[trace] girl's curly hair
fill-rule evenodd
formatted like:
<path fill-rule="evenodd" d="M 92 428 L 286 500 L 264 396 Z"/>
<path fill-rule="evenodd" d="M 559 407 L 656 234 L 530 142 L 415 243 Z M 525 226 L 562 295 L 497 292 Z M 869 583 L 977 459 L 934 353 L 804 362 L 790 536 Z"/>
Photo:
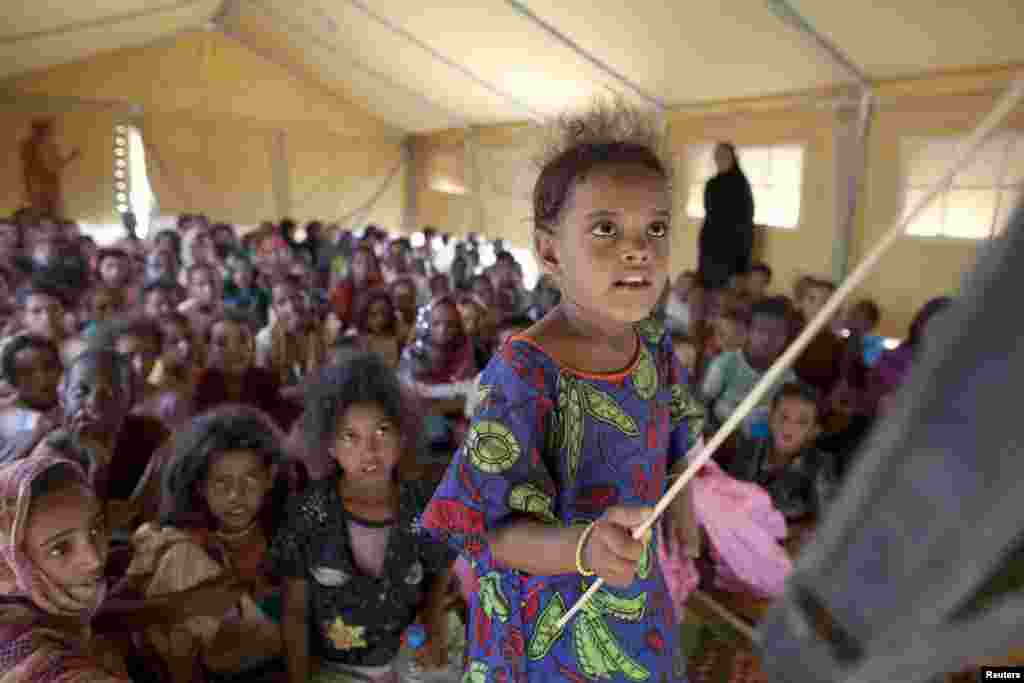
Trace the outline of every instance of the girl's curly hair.
<path fill-rule="evenodd" d="M 299 422 L 307 458 L 318 462 L 310 462 L 310 471 L 323 471 L 331 469 L 333 459 L 330 453 L 338 433 L 338 423 L 351 406 L 358 404 L 376 404 L 398 428 L 402 437 L 402 454 L 398 469 L 400 477 L 405 468 L 411 465 L 421 447 L 420 417 L 414 399 L 404 392 L 396 373 L 374 353 L 358 353 L 342 364 L 324 368 L 309 389 L 306 397 L 305 408 Z"/>
<path fill-rule="evenodd" d="M 234 450 L 252 450 L 262 457 L 267 467 L 284 464 L 287 458 L 283 449 L 284 437 L 270 418 L 256 408 L 240 405 L 228 405 L 214 409 L 192 419 L 174 440 L 171 461 L 164 470 L 160 519 L 162 524 L 183 528 L 212 527 L 213 520 L 203 493 L 201 485 L 208 475 L 211 459 L 218 454 Z M 268 537 L 272 537 L 283 518 L 291 487 L 286 472 L 280 471 L 260 513 L 260 523 Z"/>
<path fill-rule="evenodd" d="M 612 164 L 638 165 L 659 174 L 671 184 L 672 166 L 667 143 L 655 117 L 629 105 L 621 97 L 610 100 L 597 99 L 587 111 L 560 116 L 548 125 L 540 139 L 541 151 L 535 160 L 540 172 L 534 187 L 532 200 L 534 229 L 550 233 L 558 223 L 575 183 L 597 167 Z"/>

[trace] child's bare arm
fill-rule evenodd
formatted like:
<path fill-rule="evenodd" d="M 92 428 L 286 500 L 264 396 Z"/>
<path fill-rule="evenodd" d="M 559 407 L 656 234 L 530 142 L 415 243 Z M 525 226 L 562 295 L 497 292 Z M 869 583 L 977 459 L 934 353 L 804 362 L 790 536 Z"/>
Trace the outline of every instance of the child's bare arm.
<path fill-rule="evenodd" d="M 307 614 L 307 583 L 305 579 L 286 578 L 283 583 L 283 600 L 282 631 L 286 656 L 288 679 L 289 683 L 306 683 L 310 675 L 310 665 Z"/>
<path fill-rule="evenodd" d="M 448 634 L 447 621 L 447 599 L 453 573 L 450 566 L 436 576 L 428 592 L 421 618 L 427 633 L 427 646 L 423 649 L 420 657 L 421 663 L 429 669 L 441 668 L 447 665 L 447 638 Z"/>
<path fill-rule="evenodd" d="M 488 535 L 492 553 L 497 563 L 531 574 L 548 576 L 577 573 L 576 550 L 584 528 L 579 526 L 568 528 L 521 520 Z M 643 544 L 631 537 L 632 530 L 640 525 L 651 512 L 648 508 L 617 506 L 608 509 L 595 525 L 583 549 L 584 566 L 610 584 L 619 587 L 627 587 L 633 582 L 636 566 L 643 550 Z"/>

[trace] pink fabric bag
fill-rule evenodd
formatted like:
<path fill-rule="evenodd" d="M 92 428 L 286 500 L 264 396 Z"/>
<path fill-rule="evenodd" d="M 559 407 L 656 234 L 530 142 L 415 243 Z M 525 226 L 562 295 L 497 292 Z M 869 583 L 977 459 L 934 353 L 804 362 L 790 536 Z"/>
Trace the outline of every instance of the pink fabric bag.
<path fill-rule="evenodd" d="M 659 536 L 659 541 L 656 545 L 658 559 L 674 610 L 677 621 L 682 619 L 686 602 L 691 592 L 696 589 L 699 581 L 699 576 L 693 559 L 687 556 L 682 546 L 673 534 L 668 533 L 663 523 L 659 521 L 657 528 Z"/>
<path fill-rule="evenodd" d="M 709 537 L 711 557 L 716 564 L 716 587 L 731 592 L 748 592 L 763 598 L 775 597 L 782 593 L 785 581 L 792 570 L 792 562 L 779 542 L 787 536 L 785 517 L 774 507 L 770 495 L 759 485 L 737 480 L 725 474 L 717 464 L 709 462 L 694 481 L 693 502 L 697 519 Z"/>
<path fill-rule="evenodd" d="M 774 506 L 769 494 L 759 485 L 737 480 L 725 474 L 716 463 L 709 461 L 689 484 L 692 488 L 691 497 L 696 519 L 709 538 L 711 557 L 716 567 L 716 587 L 729 592 L 746 592 L 761 598 L 771 598 L 781 594 L 786 579 L 792 570 L 792 562 L 779 542 L 787 536 L 785 518 Z M 686 556 L 675 537 L 662 531 L 662 543 L 658 544 L 659 560 L 674 604 L 679 610 L 697 585 L 699 578 L 693 560 Z"/>

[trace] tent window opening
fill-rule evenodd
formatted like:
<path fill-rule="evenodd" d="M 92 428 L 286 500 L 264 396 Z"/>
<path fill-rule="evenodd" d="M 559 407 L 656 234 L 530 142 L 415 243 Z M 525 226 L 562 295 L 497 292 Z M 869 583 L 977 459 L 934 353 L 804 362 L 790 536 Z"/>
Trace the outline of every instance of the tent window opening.
<path fill-rule="evenodd" d="M 114 198 L 117 211 L 121 214 L 131 212 L 135 214 L 137 225 L 137 236 L 145 240 L 149 233 L 152 217 L 157 204 L 147 175 L 145 147 L 140 130 L 136 126 L 118 125 L 115 130 L 114 169 Z"/>
<path fill-rule="evenodd" d="M 800 215 L 805 146 L 800 144 L 752 146 L 736 147 L 737 156 L 752 189 L 755 206 L 754 223 L 759 226 L 782 229 L 794 229 L 798 227 Z M 693 219 L 704 219 L 704 188 L 708 180 L 717 173 L 713 157 L 715 144 L 689 145 L 686 156 L 687 170 L 686 176 L 689 180 L 686 214 Z"/>
<path fill-rule="evenodd" d="M 1024 133 L 1008 132 L 993 137 L 979 151 L 976 160 L 955 175 L 950 185 L 912 222 L 906 226 L 905 233 L 910 236 L 981 240 L 997 236 L 1003 231 L 1013 210 L 1021 198 L 1024 187 Z M 900 140 L 902 216 L 905 219 L 957 156 L 962 139 L 954 137 L 906 137 Z"/>

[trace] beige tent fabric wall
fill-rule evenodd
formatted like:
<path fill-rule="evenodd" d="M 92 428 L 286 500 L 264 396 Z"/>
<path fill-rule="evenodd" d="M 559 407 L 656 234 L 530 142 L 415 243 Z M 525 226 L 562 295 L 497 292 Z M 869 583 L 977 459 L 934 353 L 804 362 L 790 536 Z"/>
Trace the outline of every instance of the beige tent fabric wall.
<path fill-rule="evenodd" d="M 141 128 L 146 146 L 150 181 L 159 203 L 160 213 L 167 214 L 201 211 L 215 219 L 245 224 L 255 224 L 277 215 L 273 190 L 271 156 L 274 130 L 247 127 L 234 121 L 189 119 L 180 115 L 157 114 L 144 116 Z"/>
<path fill-rule="evenodd" d="M 331 222 L 349 218 L 347 227 L 358 229 L 371 221 L 396 231 L 401 224 L 404 174 L 402 148 L 399 142 L 381 139 L 344 137 L 321 131 L 302 129 L 287 132 L 284 137 L 285 156 L 289 173 L 290 216 L 300 221 L 319 219 Z M 369 213 L 363 209 L 372 202 Z"/>
<path fill-rule="evenodd" d="M 133 117 L 148 147 L 148 167 L 161 214 L 202 211 L 213 218 L 250 226 L 295 210 L 296 217 L 335 219 L 375 197 L 398 160 L 401 139 L 390 126 L 357 105 L 216 32 L 190 31 L 145 47 L 116 50 L 17 79 L 10 86 L 30 98 L 81 98 L 141 108 L 142 115 Z M 116 223 L 113 196 L 113 126 L 124 118 L 125 112 L 96 114 L 73 110 L 68 116 L 61 142 L 82 147 L 86 157 L 69 170 L 71 216 L 84 222 Z M 401 182 L 387 186 L 369 218 L 398 227 L 401 220 Z M 14 208 L 21 204 L 20 167 L 4 163 L 5 203 Z M 8 129 L 15 130 L 23 118 L 16 117 Z"/>
<path fill-rule="evenodd" d="M 767 228 L 757 229 L 757 255 L 774 269 L 773 290 L 789 295 L 798 277 L 806 274 L 829 277 L 831 273 L 832 243 L 837 235 L 835 202 L 837 178 L 834 163 L 834 117 L 831 113 L 805 110 L 791 110 L 773 113 L 739 113 L 732 115 L 701 116 L 670 114 L 669 135 L 676 166 L 675 191 L 675 235 L 673 243 L 672 274 L 697 267 L 697 243 L 701 222 L 687 218 L 685 211 L 688 183 L 686 164 L 687 146 L 728 140 L 737 145 L 805 144 L 805 148 L 799 225 L 793 230 Z"/>
<path fill-rule="evenodd" d="M 473 199 L 468 193 L 465 160 L 466 131 L 459 129 L 436 132 L 426 136 L 415 136 L 413 140 L 416 186 L 416 223 L 418 230 L 431 225 L 442 231 L 461 236 L 473 228 L 467 228 L 467 219 L 472 215 Z M 434 189 L 446 185 L 466 188 L 467 194 L 455 194 Z"/>
<path fill-rule="evenodd" d="M 530 248 L 532 241 L 532 191 L 539 173 L 536 161 L 539 148 L 538 142 L 539 130 L 531 126 L 503 126 L 480 129 L 475 150 L 480 176 L 479 180 L 480 200 L 483 217 L 482 232 L 492 237 L 501 236 L 511 245 L 521 248 Z"/>
<path fill-rule="evenodd" d="M 109 100 L 141 105 L 147 113 L 180 112 L 187 116 L 237 119 L 268 128 L 290 128 L 296 125 L 309 125 L 353 136 L 385 137 L 394 133 L 391 128 L 363 109 L 337 95 L 303 82 L 287 69 L 254 53 L 231 39 L 215 32 L 194 31 L 186 33 L 147 47 L 123 49 L 97 55 L 85 61 L 56 67 L 40 74 L 29 75 L 14 82 L 12 87 L 25 92 Z"/>
<path fill-rule="evenodd" d="M 0 138 L 0 214 L 9 214 L 26 204 L 20 152 L 21 144 L 29 134 L 31 121 L 40 116 L 55 116 L 57 124 L 57 138 L 62 154 L 69 154 L 75 147 L 80 150 L 82 156 L 67 167 L 62 178 L 66 217 L 85 223 L 107 224 L 117 221 L 114 198 L 113 180 L 115 115 L 108 111 L 77 111 L 54 114 L 50 112 L 24 110 L 20 108 L 2 108 L 0 112 L 0 129 L 5 132 Z"/>
<path fill-rule="evenodd" d="M 531 209 L 530 198 L 537 171 L 533 163 L 536 150 L 536 129 L 524 124 L 475 128 L 469 133 L 462 130 L 444 131 L 426 136 L 417 136 L 414 143 L 417 173 L 417 226 L 433 225 L 456 236 L 472 231 L 492 237 L 502 236 L 511 246 L 527 248 L 531 245 Z M 441 192 L 436 189 L 440 180 L 465 187 L 467 194 L 461 195 Z"/>
<path fill-rule="evenodd" d="M 965 136 L 995 103 L 994 95 L 917 97 L 884 100 L 875 125 L 869 149 L 869 165 L 867 191 L 855 234 L 852 263 L 859 262 L 901 213 L 903 175 L 900 157 L 900 139 L 907 136 Z M 915 312 L 930 298 L 942 295 L 955 295 L 965 274 L 975 263 L 980 243 L 973 240 L 903 236 L 890 250 L 863 286 L 862 294 L 873 298 L 880 304 L 883 314 L 881 333 L 889 336 L 903 337 Z M 1004 126 L 1024 131 L 1024 109 L 1018 108 Z"/>

